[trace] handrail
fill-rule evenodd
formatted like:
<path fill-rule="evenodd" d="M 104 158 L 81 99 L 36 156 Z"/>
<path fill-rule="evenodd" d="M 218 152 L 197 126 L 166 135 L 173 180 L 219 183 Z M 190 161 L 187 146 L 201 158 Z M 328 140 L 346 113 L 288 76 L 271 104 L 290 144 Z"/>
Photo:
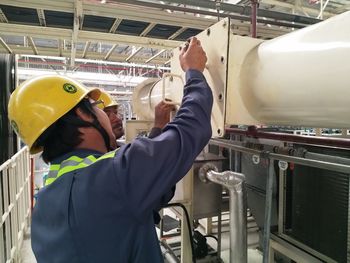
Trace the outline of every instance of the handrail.
<path fill-rule="evenodd" d="M 0 165 L 0 246 L 0 262 L 20 262 L 20 250 L 26 229 L 29 225 L 29 220 L 31 212 L 30 191 L 30 179 L 31 175 L 29 161 L 30 163 L 29 151 L 28 147 L 24 147 L 8 160 Z"/>

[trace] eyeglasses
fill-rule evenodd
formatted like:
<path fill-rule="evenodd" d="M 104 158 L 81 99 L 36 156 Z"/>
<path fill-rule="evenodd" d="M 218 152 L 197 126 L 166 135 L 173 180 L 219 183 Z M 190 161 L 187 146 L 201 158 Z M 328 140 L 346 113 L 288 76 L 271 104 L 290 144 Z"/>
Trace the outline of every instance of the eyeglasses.
<path fill-rule="evenodd" d="M 103 100 L 96 100 L 98 101 L 91 102 L 92 107 L 93 106 L 97 106 L 100 108 L 103 108 L 101 109 L 105 108 L 105 105 Z M 100 105 L 102 104 L 102 107 L 98 106 Z"/>

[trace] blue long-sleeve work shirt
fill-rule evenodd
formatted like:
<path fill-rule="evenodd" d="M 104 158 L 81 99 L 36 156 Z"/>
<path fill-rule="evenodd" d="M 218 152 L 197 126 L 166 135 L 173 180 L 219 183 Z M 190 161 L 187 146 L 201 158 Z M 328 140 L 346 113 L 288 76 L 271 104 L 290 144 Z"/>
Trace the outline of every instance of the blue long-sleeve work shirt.
<path fill-rule="evenodd" d="M 122 262 L 148 262 L 152 263 L 163 262 L 154 225 L 152 211 L 160 207 L 162 196 L 166 193 L 188 172 L 196 157 L 207 143 L 211 136 L 210 118 L 213 100 L 211 91 L 202 73 L 190 69 L 186 74 L 186 82 L 182 104 L 175 118 L 168 124 L 160 135 L 152 139 L 148 138 L 139 138 L 121 148 L 114 153 L 105 155 L 91 150 L 79 150 L 66 154 L 55 160 L 52 164 L 58 164 L 72 156 L 83 158 L 93 156 L 100 159 L 84 167 L 65 173 L 50 185 L 42 189 L 39 193 L 32 219 L 32 247 L 38 263 L 46 263 L 55 262 L 59 263 L 78 262 L 100 263 Z"/>

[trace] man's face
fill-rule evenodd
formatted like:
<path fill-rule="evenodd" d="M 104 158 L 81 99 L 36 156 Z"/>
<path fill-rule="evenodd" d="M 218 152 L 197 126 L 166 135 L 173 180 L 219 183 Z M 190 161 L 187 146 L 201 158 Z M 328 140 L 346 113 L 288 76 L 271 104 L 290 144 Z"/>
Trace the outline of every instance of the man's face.
<path fill-rule="evenodd" d="M 123 126 L 122 119 L 118 113 L 118 106 L 113 106 L 109 107 L 103 108 L 108 117 L 110 121 L 114 135 L 115 135 L 116 139 L 118 139 L 122 136 L 124 135 L 124 130 Z"/>
<path fill-rule="evenodd" d="M 107 114 L 96 105 L 94 105 L 93 108 L 96 115 L 98 121 L 102 127 L 107 133 L 109 137 L 110 142 L 110 146 L 112 149 L 116 149 L 117 147 L 116 140 L 111 123 Z M 95 102 L 91 100 L 90 101 L 93 105 Z M 109 149 L 109 147 L 107 147 L 107 152 Z"/>

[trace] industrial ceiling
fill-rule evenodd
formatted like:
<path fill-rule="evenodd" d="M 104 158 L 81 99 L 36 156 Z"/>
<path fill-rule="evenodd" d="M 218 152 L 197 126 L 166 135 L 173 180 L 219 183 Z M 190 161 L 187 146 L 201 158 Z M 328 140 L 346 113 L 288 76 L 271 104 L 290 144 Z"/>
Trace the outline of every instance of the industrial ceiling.
<path fill-rule="evenodd" d="M 44 0 L 0 0 L 0 53 L 19 54 L 19 66 L 24 68 L 72 71 L 95 72 L 116 75 L 128 75 L 148 77 L 158 76 L 167 68 L 172 49 L 178 47 L 183 41 L 207 28 L 223 17 L 230 16 L 234 24 L 232 28 L 238 35 L 251 35 L 250 19 L 252 11 L 251 6 L 258 0 L 241 0 L 221 1 L 199 0 L 154 1 L 146 0 Z M 312 24 L 350 9 L 349 0 L 260 0 L 257 15 L 257 38 L 269 39 Z"/>

